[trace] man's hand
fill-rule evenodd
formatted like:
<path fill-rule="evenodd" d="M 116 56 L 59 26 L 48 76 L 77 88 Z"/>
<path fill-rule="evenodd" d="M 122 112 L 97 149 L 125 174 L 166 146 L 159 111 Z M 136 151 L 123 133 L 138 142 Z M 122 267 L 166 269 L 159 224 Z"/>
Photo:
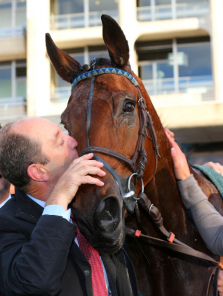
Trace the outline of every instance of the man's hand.
<path fill-rule="evenodd" d="M 219 273 L 218 278 L 218 288 L 219 296 L 223 296 L 223 271 L 222 269 Z"/>
<path fill-rule="evenodd" d="M 223 175 L 223 166 L 220 164 L 218 163 L 208 162 L 203 165 L 210 167 L 218 173 L 222 175 Z"/>
<path fill-rule="evenodd" d="M 175 175 L 178 180 L 183 180 L 190 176 L 190 172 L 188 164 L 186 158 L 185 154 L 183 153 L 178 145 L 175 141 L 169 134 L 170 133 L 166 132 L 167 137 L 172 147 L 171 150 L 171 154 L 174 166 Z"/>
<path fill-rule="evenodd" d="M 51 193 L 46 203 L 46 207 L 48 205 L 57 204 L 63 206 L 66 211 L 68 206 L 74 197 L 78 189 L 81 184 L 93 184 L 98 186 L 102 186 L 105 184 L 97 178 L 90 176 L 91 175 L 97 175 L 102 178 L 106 174 L 101 168 L 103 167 L 103 163 L 90 159 L 93 157 L 93 153 L 90 153 L 78 158 L 74 160 L 68 168 L 59 179 Z"/>

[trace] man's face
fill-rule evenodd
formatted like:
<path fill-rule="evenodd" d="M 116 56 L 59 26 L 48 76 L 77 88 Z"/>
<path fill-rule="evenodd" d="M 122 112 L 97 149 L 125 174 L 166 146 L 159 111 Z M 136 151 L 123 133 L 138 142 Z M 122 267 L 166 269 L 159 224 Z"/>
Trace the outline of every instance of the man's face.
<path fill-rule="evenodd" d="M 45 166 L 50 174 L 50 178 L 56 177 L 57 178 L 68 168 L 72 161 L 78 157 L 76 148 L 78 143 L 75 139 L 66 134 L 55 124 L 45 119 L 39 118 L 30 118 L 18 123 L 12 128 L 17 132 L 21 133 L 36 140 L 41 143 L 42 148 L 42 152 L 47 156 L 50 161 Z"/>

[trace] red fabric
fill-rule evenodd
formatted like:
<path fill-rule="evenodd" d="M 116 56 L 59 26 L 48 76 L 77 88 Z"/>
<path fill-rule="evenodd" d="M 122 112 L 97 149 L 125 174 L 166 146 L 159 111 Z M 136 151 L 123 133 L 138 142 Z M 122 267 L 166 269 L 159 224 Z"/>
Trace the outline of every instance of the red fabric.
<path fill-rule="evenodd" d="M 96 296 L 108 296 L 104 275 L 103 271 L 102 264 L 99 253 L 91 246 L 87 240 L 81 233 L 77 225 L 77 238 L 79 245 L 79 247 L 84 255 L 86 259 L 87 259 L 91 266 L 92 283 L 93 289 L 93 295 Z"/>

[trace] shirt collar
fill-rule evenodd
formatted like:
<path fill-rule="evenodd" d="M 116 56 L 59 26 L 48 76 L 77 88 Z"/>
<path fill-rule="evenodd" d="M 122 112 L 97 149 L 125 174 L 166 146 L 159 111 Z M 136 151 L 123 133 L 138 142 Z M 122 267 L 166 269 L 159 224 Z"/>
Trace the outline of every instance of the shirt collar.
<path fill-rule="evenodd" d="M 30 195 L 26 193 L 27 196 L 42 207 L 43 209 L 45 206 L 46 202 L 35 198 Z"/>
<path fill-rule="evenodd" d="M 11 194 L 9 192 L 9 195 L 7 199 L 2 203 L 0 204 L 0 208 L 11 198 Z"/>

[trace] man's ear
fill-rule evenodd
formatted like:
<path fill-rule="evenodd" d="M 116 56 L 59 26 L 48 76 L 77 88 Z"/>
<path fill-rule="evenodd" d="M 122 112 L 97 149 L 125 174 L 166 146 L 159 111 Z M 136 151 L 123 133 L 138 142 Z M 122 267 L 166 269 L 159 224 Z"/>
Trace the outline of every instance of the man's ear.
<path fill-rule="evenodd" d="M 27 172 L 30 178 L 35 181 L 40 182 L 47 182 L 49 180 L 49 176 L 48 176 L 46 168 L 43 165 L 39 164 L 32 164 L 27 168 Z"/>

